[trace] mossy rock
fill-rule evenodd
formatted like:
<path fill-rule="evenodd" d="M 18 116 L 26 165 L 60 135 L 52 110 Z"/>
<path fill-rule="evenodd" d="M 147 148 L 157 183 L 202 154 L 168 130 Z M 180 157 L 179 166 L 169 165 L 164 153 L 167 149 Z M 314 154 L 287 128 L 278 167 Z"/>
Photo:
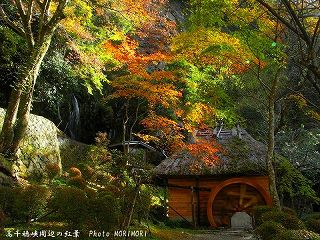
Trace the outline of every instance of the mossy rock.
<path fill-rule="evenodd" d="M 53 122 L 43 117 L 31 114 L 26 133 L 25 137 L 21 141 L 17 154 L 17 158 L 13 163 L 11 170 L 14 171 L 16 176 L 21 178 L 28 179 L 29 175 L 30 177 L 34 171 L 44 171 L 46 164 L 51 163 L 55 163 L 61 166 L 61 162 L 58 138 L 60 131 Z M 3 121 L 5 114 L 5 110 L 0 107 L 0 130 L 2 127 Z"/>

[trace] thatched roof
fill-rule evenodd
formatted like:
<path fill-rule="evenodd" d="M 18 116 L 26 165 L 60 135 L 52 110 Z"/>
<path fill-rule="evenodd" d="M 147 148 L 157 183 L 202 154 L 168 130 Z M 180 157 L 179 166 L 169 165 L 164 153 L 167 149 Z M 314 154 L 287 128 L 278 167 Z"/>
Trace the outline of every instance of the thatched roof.
<path fill-rule="evenodd" d="M 250 135 L 245 130 L 241 129 L 241 136 L 236 136 L 230 132 L 230 134 L 221 135 L 217 140 L 223 150 L 217 154 L 219 158 L 214 164 L 209 165 L 204 161 L 194 156 L 189 152 L 185 150 L 172 155 L 161 162 L 155 169 L 155 174 L 163 176 L 211 176 L 234 175 L 266 175 L 266 152 L 267 148 L 266 145 L 256 140 Z"/>

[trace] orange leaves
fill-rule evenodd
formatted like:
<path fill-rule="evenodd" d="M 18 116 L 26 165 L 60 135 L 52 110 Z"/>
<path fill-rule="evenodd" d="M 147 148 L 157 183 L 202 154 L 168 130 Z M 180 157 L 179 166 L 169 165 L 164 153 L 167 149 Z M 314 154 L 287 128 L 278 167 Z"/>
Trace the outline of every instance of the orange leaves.
<path fill-rule="evenodd" d="M 119 44 L 114 44 L 110 41 L 104 42 L 104 47 L 108 53 L 112 54 L 117 61 L 121 64 L 126 66 L 131 74 L 139 76 L 145 78 L 152 78 L 150 74 L 147 71 L 147 67 L 152 64 L 156 64 L 163 61 L 167 61 L 171 59 L 170 55 L 166 55 L 158 52 L 148 55 L 144 55 L 139 52 L 139 43 L 131 38 L 126 36 L 126 39 Z"/>
<path fill-rule="evenodd" d="M 135 98 L 145 99 L 150 105 L 155 105 L 160 104 L 167 108 L 171 105 L 175 105 L 182 94 L 176 88 L 172 83 L 176 79 L 173 73 L 162 68 L 158 70 L 157 67 L 159 63 L 164 63 L 170 57 L 159 52 L 148 55 L 143 55 L 139 53 L 139 46 L 138 42 L 126 36 L 126 40 L 117 45 L 113 44 L 111 41 L 107 41 L 104 45 L 105 50 L 110 53 L 123 65 L 127 67 L 127 70 L 131 73 L 117 78 L 111 84 L 115 90 L 111 97 L 123 97 L 128 99 Z M 153 71 L 147 71 L 151 66 L 155 68 Z"/>
<path fill-rule="evenodd" d="M 111 84 L 116 90 L 111 97 L 114 98 L 122 97 L 128 99 L 137 98 L 147 100 L 150 107 L 155 105 L 160 104 L 167 109 L 170 105 L 172 106 L 176 105 L 177 101 L 182 96 L 181 92 L 177 91 L 172 84 L 163 82 L 158 82 L 129 75 L 119 78 L 111 83 Z"/>
<path fill-rule="evenodd" d="M 218 153 L 222 152 L 221 151 L 221 148 L 215 140 L 211 139 L 210 141 L 204 140 L 200 140 L 193 144 L 187 144 L 186 148 L 192 155 L 198 159 L 202 160 L 208 167 L 215 165 L 216 163 L 219 159 Z"/>
<path fill-rule="evenodd" d="M 183 141 L 184 137 L 181 132 L 182 132 L 183 128 L 181 127 L 174 121 L 165 117 L 154 114 L 156 113 L 151 113 L 148 117 L 141 121 L 141 123 L 147 130 L 157 134 L 156 135 L 163 141 L 162 145 L 160 142 L 156 143 L 161 145 L 159 147 L 166 150 L 167 153 L 171 154 L 180 150 L 186 145 Z"/>
<path fill-rule="evenodd" d="M 145 126 L 147 129 L 155 131 L 156 130 L 162 131 L 163 133 L 168 134 L 179 132 L 182 128 L 178 126 L 178 124 L 174 121 L 165 117 L 156 115 L 157 114 L 151 114 L 150 116 L 145 119 L 141 121 L 141 124 Z"/>

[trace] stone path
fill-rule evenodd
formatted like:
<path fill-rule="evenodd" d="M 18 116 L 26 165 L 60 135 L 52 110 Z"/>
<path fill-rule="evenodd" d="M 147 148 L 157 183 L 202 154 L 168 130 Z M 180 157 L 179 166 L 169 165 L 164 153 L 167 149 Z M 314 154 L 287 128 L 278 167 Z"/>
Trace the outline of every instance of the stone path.
<path fill-rule="evenodd" d="M 202 231 L 200 230 L 192 234 L 188 233 L 188 240 L 190 239 L 195 240 L 257 240 L 253 234 L 245 231 L 239 230 L 230 230 L 210 231 Z"/>

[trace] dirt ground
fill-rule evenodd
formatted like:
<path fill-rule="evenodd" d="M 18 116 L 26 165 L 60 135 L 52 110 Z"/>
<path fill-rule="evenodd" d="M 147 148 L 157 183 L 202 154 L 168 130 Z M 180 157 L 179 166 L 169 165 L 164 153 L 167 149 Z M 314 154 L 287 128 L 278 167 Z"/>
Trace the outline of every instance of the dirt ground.
<path fill-rule="evenodd" d="M 199 231 L 199 233 L 187 233 L 191 235 L 187 238 L 191 239 L 198 240 L 257 240 L 252 233 L 247 232 L 243 231 L 235 230 L 222 230 L 218 231 L 209 231 L 203 232 Z"/>
<path fill-rule="evenodd" d="M 224 229 L 218 230 L 204 230 L 170 229 L 153 229 L 153 236 L 157 238 L 154 239 L 173 240 L 257 240 L 257 238 L 251 233 L 247 231 L 239 230 Z"/>

